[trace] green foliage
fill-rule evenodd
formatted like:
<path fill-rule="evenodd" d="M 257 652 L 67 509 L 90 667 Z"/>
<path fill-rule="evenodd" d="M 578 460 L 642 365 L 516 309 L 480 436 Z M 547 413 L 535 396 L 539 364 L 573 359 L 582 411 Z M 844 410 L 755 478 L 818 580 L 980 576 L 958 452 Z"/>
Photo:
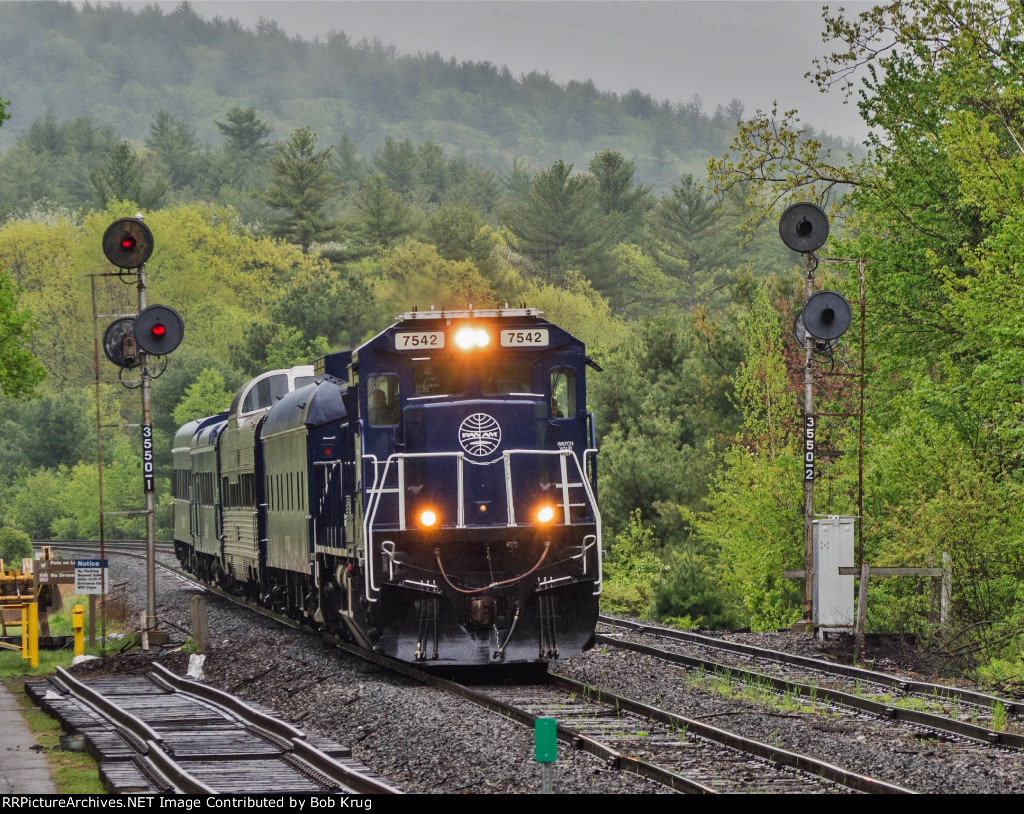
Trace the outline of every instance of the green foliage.
<path fill-rule="evenodd" d="M 0 268 L 0 394 L 9 397 L 25 397 L 30 395 L 35 387 L 45 376 L 45 370 L 27 346 L 32 335 L 33 323 L 31 313 L 19 306 L 16 286 L 6 271 Z"/>
<path fill-rule="evenodd" d="M 730 261 L 735 259 L 738 253 L 734 241 L 732 246 L 721 233 L 722 213 L 715 197 L 704 190 L 691 175 L 681 177 L 679 184 L 672 186 L 671 195 L 661 198 L 658 202 L 653 221 L 654 255 L 665 274 L 679 281 L 681 298 L 688 311 L 692 311 L 698 303 L 705 302 L 727 287 L 732 281 Z"/>
<path fill-rule="evenodd" d="M 689 315 L 665 311 L 630 325 L 625 340 L 600 359 L 605 372 L 590 377 L 591 405 L 608 428 L 602 435 L 600 473 L 602 512 L 606 525 L 614 531 L 623 529 L 632 510 L 642 508 L 646 522 L 655 522 L 658 538 L 670 546 L 682 545 L 688 534 L 675 508 L 678 504 L 698 509 L 715 464 L 707 444 L 736 430 L 737 416 L 729 397 L 732 387 L 730 373 L 741 351 L 733 328 L 707 320 L 700 325 Z"/>
<path fill-rule="evenodd" d="M 329 351 L 326 339 L 318 337 L 313 340 L 306 340 L 298 329 L 268 321 L 258 320 L 250 323 L 243 331 L 242 342 L 231 349 L 231 363 L 251 377 L 269 370 L 289 368 L 301 364 L 308 364 Z"/>
<path fill-rule="evenodd" d="M 204 180 L 209 177 L 210 163 L 208 153 L 201 153 L 198 148 L 195 131 L 188 123 L 171 115 L 164 110 L 160 110 L 154 118 L 146 145 L 154 159 L 155 164 L 169 184 L 171 189 L 180 191 L 188 187 L 199 187 Z"/>
<path fill-rule="evenodd" d="M 706 500 L 706 510 L 698 512 L 683 509 L 684 519 L 690 524 L 701 551 L 715 560 L 718 580 L 729 598 L 740 599 L 748 611 L 751 627 L 758 630 L 776 629 L 793 621 L 800 613 L 800 593 L 795 584 L 783 577 L 782 570 L 798 566 L 803 550 L 802 459 L 799 455 L 796 401 L 788 394 L 780 325 L 764 291 L 758 291 L 742 327 L 747 355 L 736 376 L 736 399 L 743 416 L 743 427 L 737 440 L 727 451 Z"/>
<path fill-rule="evenodd" d="M 663 567 L 654 550 L 657 546 L 652 528 L 643 526 L 639 509 L 631 515 L 623 532 L 617 535 L 603 562 L 604 586 L 601 597 L 601 608 L 603 612 L 642 618 L 648 617 L 652 606 L 655 582 L 663 571 Z"/>
<path fill-rule="evenodd" d="M 169 188 L 165 181 L 152 179 L 147 163 L 135 153 L 127 141 L 123 141 L 114 148 L 105 167 L 93 170 L 90 175 L 100 207 L 105 207 L 113 201 L 123 201 L 130 202 L 144 209 L 153 208 L 163 199 Z"/>
<path fill-rule="evenodd" d="M 602 279 L 609 262 L 607 254 L 612 242 L 612 235 L 598 209 L 597 185 L 591 176 L 571 176 L 573 165 L 559 161 L 535 178 L 525 201 L 509 212 L 505 220 L 513 237 L 513 248 L 535 263 L 544 282 L 560 283 L 569 269 L 584 270 L 591 279 Z"/>
<path fill-rule="evenodd" d="M 20 568 L 21 559 L 33 557 L 33 551 L 29 535 L 15 528 L 3 527 L 0 530 L 0 559 L 8 566 Z"/>
<path fill-rule="evenodd" d="M 174 410 L 173 417 L 176 424 L 183 425 L 192 420 L 217 414 L 231 405 L 233 393 L 226 388 L 224 378 L 218 370 L 208 368 L 203 370 L 193 384 L 188 387 L 184 396 Z"/>
<path fill-rule="evenodd" d="M 700 626 L 711 629 L 735 629 L 743 615 L 730 605 L 714 571 L 714 565 L 688 548 L 673 553 L 655 586 L 653 616 L 665 622 L 686 629 Z"/>
<path fill-rule="evenodd" d="M 587 166 L 597 183 L 599 209 L 606 217 L 617 241 L 635 240 L 639 237 L 644 217 L 653 205 L 650 186 L 635 185 L 634 177 L 636 168 L 635 161 L 626 161 L 618 152 L 604 151 L 595 155 Z"/>
<path fill-rule="evenodd" d="M 300 246 L 304 254 L 308 253 L 313 242 L 327 239 L 335 229 L 328 221 L 324 212 L 326 204 L 336 188 L 336 179 L 330 168 L 331 147 L 316 151 L 317 137 L 307 128 L 301 128 L 293 132 L 288 144 L 275 146 L 276 155 L 271 160 L 271 175 L 269 187 L 261 197 L 266 204 L 283 214 L 272 222 L 272 231 L 275 236 L 282 237 Z"/>
<path fill-rule="evenodd" d="M 353 201 L 355 215 L 349 230 L 354 245 L 346 252 L 351 256 L 364 256 L 379 250 L 391 248 L 414 231 L 416 224 L 416 211 L 404 201 L 401 196 L 390 189 L 384 176 L 377 173 L 366 178 L 360 191 Z"/>
<path fill-rule="evenodd" d="M 402 244 L 382 253 L 373 261 L 363 261 L 360 267 L 365 275 L 375 278 L 376 298 L 385 314 L 396 314 L 416 308 L 425 309 L 433 305 L 439 308 L 464 308 L 471 304 L 476 308 L 492 307 L 496 299 L 489 283 L 471 262 L 446 260 L 438 254 L 434 247 L 414 240 L 408 240 Z"/>

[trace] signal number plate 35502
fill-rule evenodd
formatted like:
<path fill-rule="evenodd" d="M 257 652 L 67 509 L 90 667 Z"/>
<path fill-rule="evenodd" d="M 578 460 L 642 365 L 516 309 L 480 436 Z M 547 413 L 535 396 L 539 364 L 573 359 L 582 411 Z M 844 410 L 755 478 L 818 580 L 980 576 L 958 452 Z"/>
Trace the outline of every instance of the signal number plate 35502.
<path fill-rule="evenodd" d="M 547 329 L 502 329 L 501 332 L 500 342 L 502 347 L 530 347 L 547 346 L 549 342 L 549 333 Z"/>
<path fill-rule="evenodd" d="M 412 350 L 439 349 L 445 347 L 445 335 L 443 331 L 422 331 L 418 332 L 401 332 L 395 334 L 395 346 L 397 350 Z"/>

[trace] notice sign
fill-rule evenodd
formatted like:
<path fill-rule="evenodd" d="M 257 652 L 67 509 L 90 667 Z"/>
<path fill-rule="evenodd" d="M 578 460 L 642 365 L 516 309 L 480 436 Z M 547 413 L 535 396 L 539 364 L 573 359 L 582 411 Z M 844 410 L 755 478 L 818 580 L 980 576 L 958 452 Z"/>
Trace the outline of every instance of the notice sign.
<path fill-rule="evenodd" d="M 75 560 L 75 570 L 74 589 L 76 594 L 102 594 L 104 586 L 109 588 L 110 584 L 108 573 L 108 560 L 92 559 L 85 560 Z"/>
<path fill-rule="evenodd" d="M 815 416 L 805 416 L 804 459 L 804 482 L 810 482 L 814 481 L 815 445 Z"/>
<path fill-rule="evenodd" d="M 155 484 L 155 476 L 153 446 L 153 429 L 151 424 L 144 424 L 142 428 L 143 452 L 143 467 L 144 489 L 146 493 L 154 492 Z"/>

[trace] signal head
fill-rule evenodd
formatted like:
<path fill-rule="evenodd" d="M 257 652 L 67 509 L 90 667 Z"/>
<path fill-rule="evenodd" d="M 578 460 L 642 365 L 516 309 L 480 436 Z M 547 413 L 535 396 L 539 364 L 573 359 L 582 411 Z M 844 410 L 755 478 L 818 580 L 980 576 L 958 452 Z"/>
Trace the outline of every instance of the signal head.
<path fill-rule="evenodd" d="M 114 265 L 123 269 L 133 269 L 144 265 L 153 252 L 153 236 L 148 227 L 140 220 L 133 218 L 126 218 L 114 222 L 106 230 L 102 239 L 102 245 L 105 256 Z"/>
<path fill-rule="evenodd" d="M 104 333 L 103 342 L 104 353 L 108 360 L 119 367 L 129 369 L 136 367 L 140 364 L 133 334 L 135 320 L 129 317 L 119 319 L 110 324 Z"/>
<path fill-rule="evenodd" d="M 803 253 L 812 252 L 824 243 L 829 233 L 829 219 L 819 207 L 811 203 L 796 203 L 787 208 L 780 219 L 779 226 L 780 236 L 786 246 L 795 251 Z"/>
<path fill-rule="evenodd" d="M 134 333 L 139 349 L 149 354 L 164 355 L 176 349 L 183 337 L 183 324 L 181 318 L 174 309 L 161 305 L 154 305 L 148 307 L 139 313 L 134 322 Z"/>

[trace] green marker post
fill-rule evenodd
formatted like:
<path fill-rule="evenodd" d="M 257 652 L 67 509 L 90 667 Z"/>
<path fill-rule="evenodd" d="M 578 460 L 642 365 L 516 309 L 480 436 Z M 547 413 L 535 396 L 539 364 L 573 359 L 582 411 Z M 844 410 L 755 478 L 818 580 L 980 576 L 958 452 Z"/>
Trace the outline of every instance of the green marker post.
<path fill-rule="evenodd" d="M 555 718 L 536 718 L 535 723 L 535 760 L 541 764 L 542 774 L 542 793 L 548 794 L 553 793 L 553 770 L 557 757 L 557 723 Z"/>

